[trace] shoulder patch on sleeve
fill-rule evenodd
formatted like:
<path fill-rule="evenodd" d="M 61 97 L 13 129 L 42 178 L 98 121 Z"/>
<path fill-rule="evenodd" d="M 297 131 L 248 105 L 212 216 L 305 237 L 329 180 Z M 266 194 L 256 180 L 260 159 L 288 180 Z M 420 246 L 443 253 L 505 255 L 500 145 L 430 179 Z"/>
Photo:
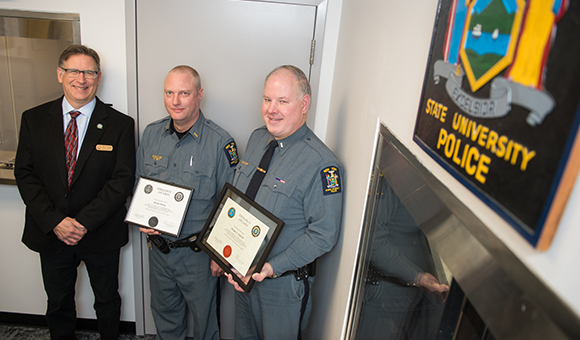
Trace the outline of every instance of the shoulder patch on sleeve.
<path fill-rule="evenodd" d="M 323 194 L 328 195 L 339 193 L 341 192 L 341 180 L 338 167 L 331 166 L 326 168 L 322 169 L 320 173 L 321 175 Z"/>
<path fill-rule="evenodd" d="M 233 167 L 237 165 L 239 161 L 239 159 L 237 151 L 237 147 L 235 143 L 236 142 L 230 142 L 232 143 L 228 143 L 224 148 L 224 151 L 228 160 L 230 164 L 230 167 Z"/>

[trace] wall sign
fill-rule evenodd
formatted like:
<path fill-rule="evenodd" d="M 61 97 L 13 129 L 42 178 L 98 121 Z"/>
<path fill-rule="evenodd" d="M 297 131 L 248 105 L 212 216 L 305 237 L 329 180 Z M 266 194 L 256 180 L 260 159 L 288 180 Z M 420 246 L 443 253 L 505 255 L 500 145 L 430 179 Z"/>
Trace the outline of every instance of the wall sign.
<path fill-rule="evenodd" d="M 533 245 L 540 249 L 548 249 L 580 167 L 580 142 L 578 136 L 580 117 L 580 37 L 580 2 L 564 0 L 440 0 L 414 135 L 414 140 L 435 160 L 499 214 Z"/>

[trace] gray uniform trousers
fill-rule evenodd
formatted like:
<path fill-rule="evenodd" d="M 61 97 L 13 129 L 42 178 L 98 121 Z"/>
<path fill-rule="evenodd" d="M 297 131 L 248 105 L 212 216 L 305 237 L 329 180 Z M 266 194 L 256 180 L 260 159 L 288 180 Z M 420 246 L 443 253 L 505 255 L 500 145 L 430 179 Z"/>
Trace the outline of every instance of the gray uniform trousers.
<path fill-rule="evenodd" d="M 296 340 L 298 336 L 298 327 L 302 302 L 305 292 L 305 281 L 297 281 L 293 274 L 273 279 L 267 279 L 254 285 L 250 294 L 236 291 L 236 315 L 235 340 Z M 301 333 L 305 331 L 311 310 L 311 300 L 309 296 L 301 327 Z M 308 283 L 311 288 L 315 277 L 309 277 Z"/>
<path fill-rule="evenodd" d="M 188 247 L 172 249 L 168 254 L 164 254 L 154 247 L 149 251 L 150 271 L 150 281 L 151 291 L 156 293 L 151 295 L 151 302 L 152 312 L 157 330 L 157 339 L 164 340 L 185 339 L 187 330 L 187 308 L 193 317 L 193 340 L 219 340 L 218 319 L 216 309 L 216 294 L 218 279 L 211 276 L 210 265 L 210 259 L 204 252 L 194 252 Z"/>

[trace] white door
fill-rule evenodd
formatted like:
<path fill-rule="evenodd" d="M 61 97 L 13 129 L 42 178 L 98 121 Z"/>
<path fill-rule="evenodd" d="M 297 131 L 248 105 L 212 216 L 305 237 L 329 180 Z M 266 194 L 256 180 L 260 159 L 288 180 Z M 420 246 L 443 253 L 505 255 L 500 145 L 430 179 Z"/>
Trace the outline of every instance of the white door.
<path fill-rule="evenodd" d="M 251 131 L 264 124 L 260 112 L 265 77 L 274 67 L 285 64 L 291 64 L 300 68 L 308 75 L 318 75 L 317 63 L 311 64 L 311 45 L 315 36 L 320 36 L 324 15 L 320 15 L 320 9 L 327 0 L 284 1 L 284 3 L 272 1 L 196 0 L 139 0 L 135 2 L 136 8 L 138 114 L 139 136 L 147 124 L 167 115 L 163 102 L 163 80 L 168 71 L 176 65 L 184 64 L 192 66 L 200 73 L 204 93 L 201 108 L 207 118 L 211 119 L 234 136 L 242 156 Z M 145 334 L 155 334 L 155 329 L 149 306 L 148 258 L 146 248 L 141 241 L 143 249 L 143 274 L 135 277 L 143 277 L 143 299 Z M 233 339 L 233 314 L 225 311 L 233 311 L 233 290 L 227 285 L 222 297 L 222 339 Z M 314 105 L 311 105 L 308 122 L 314 122 Z M 313 86 L 313 101 L 315 101 L 317 79 L 311 79 Z M 137 320 L 138 335 L 140 321 Z"/>
<path fill-rule="evenodd" d="M 310 71 L 310 57 L 311 45 L 314 35 L 317 6 L 267 2 L 220 0 L 140 0 L 136 2 L 137 22 L 138 91 L 139 99 L 139 126 L 141 134 L 147 124 L 166 115 L 162 94 L 164 77 L 171 68 L 180 64 L 190 65 L 200 73 L 204 95 L 201 106 L 206 117 L 212 119 L 232 135 L 243 153 L 250 131 L 263 124 L 260 114 L 264 78 L 274 67 L 285 64 L 292 64 L 299 67 L 308 75 Z"/>

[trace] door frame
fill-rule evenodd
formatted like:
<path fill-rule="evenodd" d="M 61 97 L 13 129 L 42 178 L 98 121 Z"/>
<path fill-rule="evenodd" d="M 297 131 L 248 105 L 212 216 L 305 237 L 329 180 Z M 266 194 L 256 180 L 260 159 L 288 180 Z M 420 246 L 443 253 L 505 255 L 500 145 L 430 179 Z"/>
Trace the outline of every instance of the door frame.
<path fill-rule="evenodd" d="M 324 120 L 316 119 L 317 99 L 319 92 L 322 56 L 328 7 L 328 0 L 232 0 L 236 1 L 249 1 L 303 5 L 316 7 L 315 25 L 313 35 L 315 42 L 314 54 L 308 74 L 312 90 L 312 96 L 309 114 L 307 120 L 307 124 L 317 130 L 315 122 Z M 140 141 L 139 131 L 138 94 L 137 53 L 137 35 L 136 0 L 125 0 L 125 7 L 127 78 L 127 104 L 128 112 L 135 112 L 136 121 L 135 129 L 136 146 Z M 135 330 L 138 337 L 146 334 L 145 297 L 144 282 L 145 264 L 143 260 L 147 251 L 147 244 L 146 240 L 137 228 L 131 228 L 130 233 L 133 261 L 133 270 L 135 302 Z M 325 131 L 324 127 L 319 131 Z"/>

